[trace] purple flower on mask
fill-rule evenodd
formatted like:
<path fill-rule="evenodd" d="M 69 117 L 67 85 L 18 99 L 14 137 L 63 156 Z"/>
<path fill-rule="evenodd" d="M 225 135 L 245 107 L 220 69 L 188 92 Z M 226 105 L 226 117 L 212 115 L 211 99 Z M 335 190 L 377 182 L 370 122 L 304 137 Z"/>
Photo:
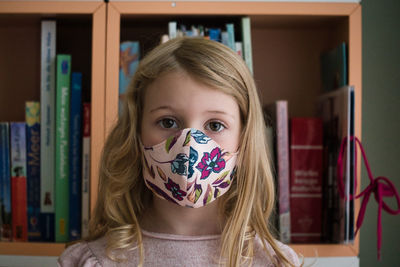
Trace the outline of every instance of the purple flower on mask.
<path fill-rule="evenodd" d="M 212 153 L 205 152 L 201 160 L 196 167 L 198 170 L 202 172 L 200 179 L 201 180 L 208 178 L 211 173 L 211 172 L 218 173 L 225 168 L 225 161 L 221 156 L 221 150 L 217 147 L 210 152 Z"/>
<path fill-rule="evenodd" d="M 174 198 L 180 201 L 183 200 L 183 197 L 186 196 L 186 192 L 181 190 L 179 184 L 174 183 L 168 176 L 168 183 L 165 183 L 165 186 L 167 190 L 171 191 Z"/>

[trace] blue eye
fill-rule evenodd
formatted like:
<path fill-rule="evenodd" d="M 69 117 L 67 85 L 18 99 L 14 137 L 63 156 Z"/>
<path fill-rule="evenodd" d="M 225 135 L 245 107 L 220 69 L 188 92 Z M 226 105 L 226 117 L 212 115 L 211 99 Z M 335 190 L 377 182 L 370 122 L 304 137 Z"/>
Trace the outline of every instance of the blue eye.
<path fill-rule="evenodd" d="M 159 124 L 161 127 L 166 129 L 177 128 L 177 122 L 176 124 L 175 120 L 168 118 L 164 118 L 159 121 Z"/>
<path fill-rule="evenodd" d="M 222 131 L 225 127 L 222 123 L 216 121 L 212 121 L 214 122 L 210 122 L 207 126 L 207 129 L 214 132 L 218 132 Z"/>

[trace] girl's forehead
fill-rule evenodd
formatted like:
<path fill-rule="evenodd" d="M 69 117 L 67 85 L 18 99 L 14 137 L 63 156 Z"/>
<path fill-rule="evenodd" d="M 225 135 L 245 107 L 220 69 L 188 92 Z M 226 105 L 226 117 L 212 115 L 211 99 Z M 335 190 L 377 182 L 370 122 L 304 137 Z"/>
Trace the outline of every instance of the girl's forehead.
<path fill-rule="evenodd" d="M 184 110 L 188 108 L 205 109 L 219 109 L 236 110 L 238 106 L 234 97 L 214 88 L 199 82 L 184 72 L 171 72 L 160 77 L 147 87 L 145 91 L 144 106 L 145 111 L 151 111 L 158 108 L 168 106 L 172 107 L 177 110 Z"/>

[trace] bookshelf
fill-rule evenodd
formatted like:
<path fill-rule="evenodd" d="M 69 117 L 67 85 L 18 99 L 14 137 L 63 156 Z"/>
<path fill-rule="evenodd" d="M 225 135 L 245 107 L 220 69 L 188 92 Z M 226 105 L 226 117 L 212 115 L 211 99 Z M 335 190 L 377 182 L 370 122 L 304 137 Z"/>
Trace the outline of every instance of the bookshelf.
<path fill-rule="evenodd" d="M 0 32 L 1 36 L 0 49 L 0 121 L 25 121 L 24 104 L 28 100 L 40 101 L 40 36 L 42 19 L 55 19 L 57 23 L 57 53 L 72 53 L 72 68 L 81 71 L 84 77 L 83 90 L 86 99 L 92 101 L 92 129 L 104 129 L 104 87 L 105 49 L 105 34 L 106 4 L 101 1 L 80 2 L 72 1 L 57 2 L 39 1 L 0 1 Z M 11 242 L 0 242 L 0 254 L 7 255 L 48 256 L 59 256 L 65 247 L 64 243 Z M 104 130 L 92 131 L 91 150 L 91 181 L 96 181 L 98 161 L 104 137 Z M 91 192 L 95 191 L 97 184 L 93 182 Z"/>
<path fill-rule="evenodd" d="M 116 121 L 118 109 L 118 73 L 119 45 L 121 41 L 132 40 L 139 40 L 141 48 L 144 52 L 157 43 L 160 35 L 168 32 L 168 22 L 172 20 L 183 22 L 202 21 L 203 23 L 236 22 L 242 15 L 251 17 L 254 76 L 261 93 L 263 104 L 280 99 L 287 99 L 289 103 L 289 116 L 315 116 L 315 101 L 320 93 L 319 54 L 344 41 L 349 44 L 349 83 L 355 86 L 356 94 L 356 113 L 355 128 L 357 137 L 361 136 L 361 5 L 353 3 L 316 3 L 232 2 L 197 2 L 109 1 L 107 16 L 107 38 L 105 96 L 105 129 L 107 133 Z M 353 257 L 358 255 L 359 247 L 359 236 L 352 245 L 332 244 L 291 244 L 292 249 L 306 257 Z M 359 209 L 359 200 L 355 203 L 356 213 Z M 361 166 L 356 166 L 359 174 Z"/>
<path fill-rule="evenodd" d="M 91 163 L 90 204 L 92 209 L 97 198 L 98 166 L 102 147 L 108 132 L 117 118 L 118 108 L 118 83 L 119 45 L 121 40 L 138 39 L 149 48 L 156 43 L 160 34 L 167 33 L 167 23 L 173 19 L 185 21 L 235 22 L 245 15 L 251 17 L 254 75 L 264 103 L 284 98 L 290 102 L 290 116 L 314 116 L 314 102 L 320 93 L 319 56 L 321 52 L 335 46 L 341 41 L 346 41 L 349 45 L 349 83 L 355 86 L 356 98 L 356 115 L 355 126 L 356 134 L 361 140 L 361 5 L 357 3 L 336 3 L 240 2 L 200 2 L 112 1 L 105 3 L 98 1 L 0 1 L 0 59 L 0 121 L 15 121 L 24 119 L 23 106 L 26 100 L 40 100 L 40 19 L 53 18 L 57 20 L 57 48 L 73 50 L 72 66 L 76 57 L 76 65 L 82 68 L 83 75 L 90 78 L 85 86 L 92 102 L 91 139 Z M 0 255 L 57 256 L 63 251 L 65 243 L 0 242 Z M 358 255 L 359 247 L 358 235 L 353 245 L 329 244 L 292 244 L 291 248 L 307 257 L 353 257 Z M 355 205 L 357 214 L 360 202 L 356 201 Z M 356 169 L 360 175 L 360 164 Z"/>

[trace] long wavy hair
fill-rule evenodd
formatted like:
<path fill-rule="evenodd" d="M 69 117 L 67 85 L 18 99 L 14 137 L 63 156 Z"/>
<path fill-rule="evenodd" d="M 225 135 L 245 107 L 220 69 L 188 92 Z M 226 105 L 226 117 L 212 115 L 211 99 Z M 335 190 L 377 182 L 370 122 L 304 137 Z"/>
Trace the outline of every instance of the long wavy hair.
<path fill-rule="evenodd" d="M 219 209 L 226 222 L 221 235 L 221 243 L 220 264 L 228 266 L 238 266 L 246 262 L 251 263 L 254 252 L 254 240 L 256 233 L 262 242 L 265 251 L 268 255 L 268 244 L 272 247 L 280 263 L 286 266 L 293 266 L 279 248 L 272 233 L 269 219 L 273 211 L 275 195 L 275 186 L 268 156 L 266 129 L 261 105 L 255 83 L 242 58 L 229 48 L 219 43 L 199 38 L 177 38 L 156 47 L 141 61 L 126 94 L 123 112 L 107 138 L 103 150 L 100 164 L 98 197 L 94 212 L 90 222 L 89 240 L 94 240 L 106 235 L 107 241 L 107 255 L 115 261 L 115 252 L 127 249 L 139 249 L 140 265 L 143 265 L 144 257 L 141 229 L 138 221 L 152 197 L 150 190 L 146 188 L 142 174 L 142 153 L 139 141 L 144 95 L 148 86 L 162 75 L 176 71 L 184 71 L 197 81 L 234 97 L 240 109 L 241 123 L 241 141 L 238 158 L 238 169 L 230 190 L 220 197 Z"/>

